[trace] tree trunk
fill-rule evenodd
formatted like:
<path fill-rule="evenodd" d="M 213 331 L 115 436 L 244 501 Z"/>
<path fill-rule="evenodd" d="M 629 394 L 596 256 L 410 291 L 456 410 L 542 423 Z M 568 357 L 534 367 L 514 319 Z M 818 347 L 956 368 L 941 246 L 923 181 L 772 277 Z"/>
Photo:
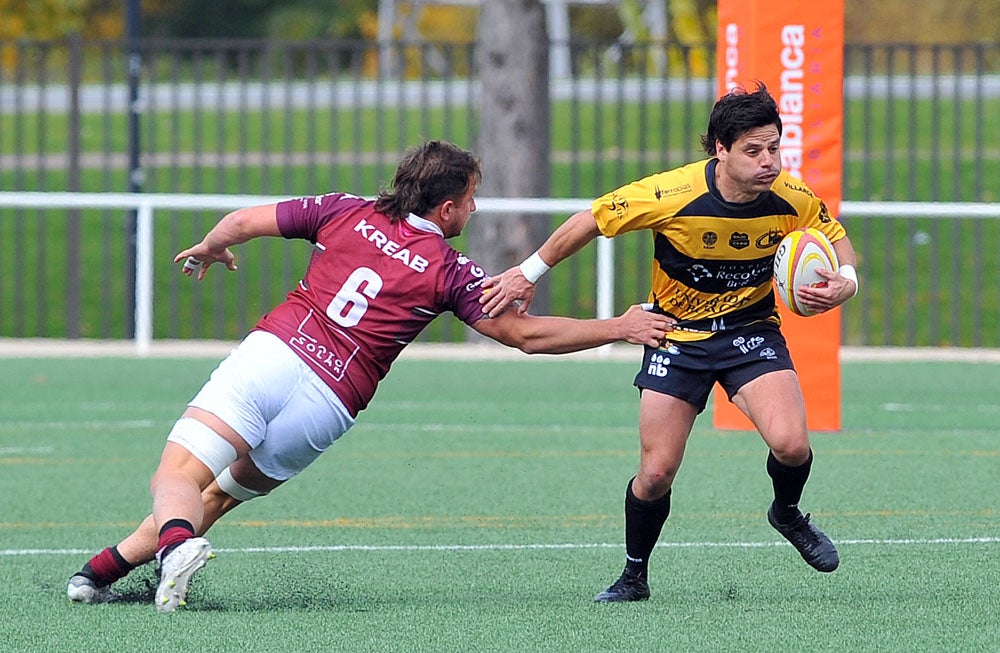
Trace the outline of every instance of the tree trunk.
<path fill-rule="evenodd" d="M 481 89 L 479 136 L 476 152 L 482 163 L 483 179 L 478 197 L 547 197 L 550 191 L 550 127 L 548 41 L 545 25 L 545 10 L 540 0 L 492 0 L 481 4 L 476 58 Z M 492 274 L 497 274 L 520 262 L 538 248 L 552 230 L 546 215 L 476 212 L 468 226 L 470 256 Z M 547 284 L 543 277 L 531 307 L 534 314 L 549 311 Z"/>

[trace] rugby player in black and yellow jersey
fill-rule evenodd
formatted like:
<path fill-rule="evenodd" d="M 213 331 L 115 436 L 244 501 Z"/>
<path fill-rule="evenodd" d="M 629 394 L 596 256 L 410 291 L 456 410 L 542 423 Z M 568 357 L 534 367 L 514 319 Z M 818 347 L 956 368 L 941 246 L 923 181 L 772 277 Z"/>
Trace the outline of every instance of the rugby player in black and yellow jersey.
<path fill-rule="evenodd" d="M 634 384 L 640 389 L 640 465 L 625 492 L 626 567 L 618 580 L 594 599 L 599 602 L 635 601 L 649 598 L 648 560 L 670 511 L 671 488 L 696 416 L 703 411 L 714 383 L 718 382 L 735 405 L 751 419 L 769 449 L 766 466 L 775 494 L 766 514 L 769 523 L 794 545 L 806 562 L 819 571 L 832 572 L 840 563 L 835 546 L 798 507 L 813 460 L 802 393 L 780 326 L 772 284 L 774 254 L 782 236 L 797 228 L 814 227 L 828 235 L 842 265 L 837 272 L 822 270 L 826 285 L 797 289 L 799 301 L 814 312 L 828 311 L 853 297 L 858 289 L 854 250 L 842 226 L 803 182 L 782 171 L 779 148 L 782 126 L 776 103 L 761 83 L 752 93 L 740 87 L 723 96 L 714 106 L 702 144 L 710 158 L 630 183 L 595 200 L 590 209 L 578 212 L 557 229 L 534 255 L 483 285 L 492 290 L 481 298 L 484 312 L 495 315 L 516 299 L 526 311 L 539 276 L 598 236 L 613 237 L 630 231 L 651 230 L 654 242 L 651 300 L 653 308 L 678 320 L 660 347 L 647 347 Z"/>

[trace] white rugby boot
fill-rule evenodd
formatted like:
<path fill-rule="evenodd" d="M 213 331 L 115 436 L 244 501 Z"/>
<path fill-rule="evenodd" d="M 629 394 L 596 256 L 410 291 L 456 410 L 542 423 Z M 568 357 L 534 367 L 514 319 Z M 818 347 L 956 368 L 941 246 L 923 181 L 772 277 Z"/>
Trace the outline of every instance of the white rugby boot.
<path fill-rule="evenodd" d="M 97 586 L 94 581 L 87 577 L 79 574 L 75 574 L 70 579 L 67 588 L 67 597 L 72 602 L 95 604 L 98 603 L 108 603 L 116 601 L 120 599 L 121 595 L 112 589 L 110 585 L 104 586 Z"/>
<path fill-rule="evenodd" d="M 185 541 L 172 550 L 161 562 L 160 571 L 160 579 L 155 596 L 155 604 L 158 611 L 166 613 L 175 611 L 178 607 L 186 605 L 186 598 L 190 581 L 194 573 L 203 567 L 209 559 L 213 557 L 211 546 L 206 538 L 196 537 Z"/>

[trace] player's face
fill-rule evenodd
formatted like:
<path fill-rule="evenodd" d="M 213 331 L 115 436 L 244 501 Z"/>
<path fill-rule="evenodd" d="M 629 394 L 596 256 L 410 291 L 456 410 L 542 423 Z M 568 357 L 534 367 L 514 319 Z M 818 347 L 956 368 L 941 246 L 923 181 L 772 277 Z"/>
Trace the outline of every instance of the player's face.
<path fill-rule="evenodd" d="M 447 208 L 448 215 L 444 231 L 447 238 L 459 235 L 465 227 L 476 207 L 474 196 L 477 189 L 477 184 L 472 183 L 460 199 L 451 203 Z"/>
<path fill-rule="evenodd" d="M 717 156 L 720 162 L 717 168 L 717 182 L 719 190 L 728 202 L 749 202 L 771 187 L 781 169 L 779 150 L 780 136 L 776 124 L 752 129 L 739 136 L 728 151 L 717 142 Z"/>

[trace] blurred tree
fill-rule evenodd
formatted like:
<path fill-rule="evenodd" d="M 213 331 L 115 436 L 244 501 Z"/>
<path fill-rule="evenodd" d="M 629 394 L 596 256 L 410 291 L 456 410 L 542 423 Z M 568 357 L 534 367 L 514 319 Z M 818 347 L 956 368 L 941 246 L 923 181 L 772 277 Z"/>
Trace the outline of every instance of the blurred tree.
<path fill-rule="evenodd" d="M 84 33 L 95 38 L 112 38 L 120 36 L 123 30 L 123 13 L 120 1 L 108 0 L 0 0 L 0 39 L 23 38 L 57 38 L 73 33 Z"/>
<path fill-rule="evenodd" d="M 866 0 L 845 0 L 845 33 L 847 41 L 857 43 L 893 43 L 952 44 L 1000 40 L 1000 14 L 996 0 L 923 0 L 918 3 L 894 0 L 873 3 Z"/>
<path fill-rule="evenodd" d="M 142 31 L 146 36 L 197 38 L 217 38 L 262 37 L 266 35 L 267 20 L 272 12 L 286 4 L 280 0 L 214 0 L 207 2 L 203 0 L 144 1 L 142 9 Z"/>
<path fill-rule="evenodd" d="M 610 3 L 607 4 L 587 5 L 570 5 L 570 30 L 574 38 L 593 41 L 604 42 L 614 41 L 620 37 L 625 28 L 622 18 L 621 10 Z"/>
<path fill-rule="evenodd" d="M 476 58 L 481 78 L 479 139 L 475 149 L 482 160 L 483 179 L 479 191 L 482 197 L 546 197 L 550 191 L 550 116 L 548 52 L 544 8 L 539 0 L 490 0 L 482 9 Z M 494 275 L 515 265 L 532 253 L 549 232 L 547 222 L 531 214 L 501 214 L 484 212 L 468 225 L 470 255 Z M 548 308 L 548 288 L 542 283 L 533 306 L 543 314 Z"/>
<path fill-rule="evenodd" d="M 81 32 L 91 38 L 111 39 L 120 37 L 124 30 L 124 15 L 120 1 L 108 0 L 0 0 L 0 68 L 9 70 L 17 66 L 17 50 L 12 41 L 18 39 L 54 39 Z"/>
<path fill-rule="evenodd" d="M 364 14 L 377 10 L 377 0 L 290 0 L 143 0 L 143 32 L 151 36 L 190 38 L 267 38 L 287 40 L 315 38 L 361 38 Z"/>
<path fill-rule="evenodd" d="M 147 36 L 225 38 L 306 38 L 321 37 L 373 39 L 377 31 L 378 0 L 142 0 L 143 30 Z M 887 0 L 875 3 L 864 0 L 844 0 L 847 38 L 855 42 L 885 42 L 952 43 L 1000 39 L 1000 14 L 995 0 L 921 0 L 918 12 L 908 0 Z M 119 38 L 124 32 L 123 0 L 0 0 L 0 39 L 25 38 L 57 38 L 77 31 L 91 38 Z M 616 3 L 571 5 L 570 15 L 573 37 L 594 40 L 616 40 L 627 27 L 637 38 L 648 31 L 636 19 L 643 3 L 639 0 L 621 0 Z M 427 40 L 454 41 L 473 41 L 478 11 L 473 7 L 426 2 L 417 21 L 419 35 Z M 667 0 L 670 36 L 686 44 L 715 39 L 716 0 Z M 398 2 L 400 11 L 410 11 L 414 2 Z"/>

